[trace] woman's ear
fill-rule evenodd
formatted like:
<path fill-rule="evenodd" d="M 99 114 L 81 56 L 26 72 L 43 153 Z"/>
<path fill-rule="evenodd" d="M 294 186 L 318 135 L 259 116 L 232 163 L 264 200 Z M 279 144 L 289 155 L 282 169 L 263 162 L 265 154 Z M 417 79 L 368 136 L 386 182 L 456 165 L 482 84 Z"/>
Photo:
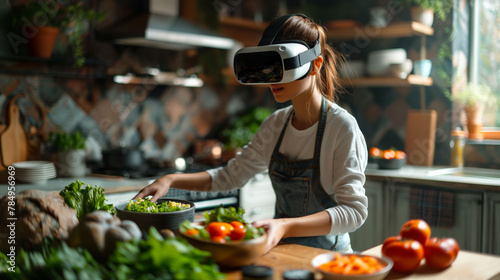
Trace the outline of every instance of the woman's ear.
<path fill-rule="evenodd" d="M 322 56 L 318 56 L 315 60 L 312 61 L 313 65 L 312 69 L 311 70 L 310 75 L 316 75 L 320 70 L 322 66 L 323 62 L 323 58 Z"/>

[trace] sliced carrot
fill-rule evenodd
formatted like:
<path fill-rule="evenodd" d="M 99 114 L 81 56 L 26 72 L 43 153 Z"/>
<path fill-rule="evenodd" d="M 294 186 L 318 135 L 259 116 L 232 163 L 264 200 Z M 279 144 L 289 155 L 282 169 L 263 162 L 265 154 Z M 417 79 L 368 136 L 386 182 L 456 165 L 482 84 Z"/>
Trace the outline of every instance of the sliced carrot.
<path fill-rule="evenodd" d="M 348 255 L 342 255 L 336 252 L 334 255 L 334 259 L 319 266 L 318 268 L 325 271 L 338 274 L 360 275 L 361 274 L 371 274 L 382 269 L 385 266 L 379 262 L 376 258 L 370 256 Z"/>

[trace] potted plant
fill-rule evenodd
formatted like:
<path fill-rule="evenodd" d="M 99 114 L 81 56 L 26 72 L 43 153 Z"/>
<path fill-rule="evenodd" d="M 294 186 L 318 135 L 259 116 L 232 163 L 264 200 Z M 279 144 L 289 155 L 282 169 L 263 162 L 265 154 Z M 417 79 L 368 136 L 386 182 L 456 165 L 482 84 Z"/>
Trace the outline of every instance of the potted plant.
<path fill-rule="evenodd" d="M 432 26 L 434 19 L 435 14 L 440 20 L 444 21 L 452 9 L 454 4 L 454 0 L 407 0 L 411 7 L 411 14 L 412 20 L 422 23 L 428 26 Z"/>
<path fill-rule="evenodd" d="M 22 43 L 27 42 L 29 54 L 33 56 L 47 58 L 51 56 L 58 35 L 62 32 L 67 36 L 69 45 L 71 46 L 75 66 L 80 67 L 83 65 L 84 61 L 82 45 L 83 36 L 88 26 L 89 22 L 97 22 L 103 20 L 104 13 L 97 13 L 92 10 L 85 8 L 83 4 L 79 1 L 71 2 L 65 6 L 54 0 L 42 1 L 36 1 L 32 0 L 25 5 L 17 6 L 12 8 L 14 26 L 19 27 L 23 37 L 16 39 Z"/>
<path fill-rule="evenodd" d="M 482 139 L 483 115 L 485 106 L 488 104 L 497 103 L 497 98 L 493 95 L 491 89 L 487 85 L 471 83 L 469 83 L 449 96 L 451 100 L 462 106 L 465 112 L 467 121 L 468 137 L 470 139 Z"/>
<path fill-rule="evenodd" d="M 224 143 L 224 149 L 222 157 L 222 161 L 224 162 L 231 158 L 245 145 L 249 143 L 254 135 L 257 131 L 263 121 L 272 113 L 269 108 L 261 107 L 257 107 L 238 118 L 232 122 L 230 126 L 222 131 L 222 135 L 225 140 Z"/>
<path fill-rule="evenodd" d="M 62 131 L 50 133 L 48 143 L 57 153 L 57 161 L 56 166 L 57 166 L 59 175 L 65 177 L 77 177 L 84 176 L 86 167 L 85 158 L 86 137 L 80 132 L 69 133 Z"/>

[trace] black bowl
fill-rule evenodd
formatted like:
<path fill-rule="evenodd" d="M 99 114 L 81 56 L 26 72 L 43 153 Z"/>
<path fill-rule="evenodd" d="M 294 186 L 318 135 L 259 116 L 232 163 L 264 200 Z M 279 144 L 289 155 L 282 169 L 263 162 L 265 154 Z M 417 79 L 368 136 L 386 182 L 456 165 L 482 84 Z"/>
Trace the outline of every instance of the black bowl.
<path fill-rule="evenodd" d="M 397 169 L 401 168 L 404 164 L 405 163 L 405 159 L 390 159 L 378 158 L 377 161 L 380 170 L 381 169 Z"/>
<path fill-rule="evenodd" d="M 193 222 L 194 220 L 195 204 L 189 201 L 178 199 L 158 199 L 156 203 L 160 204 L 165 201 L 172 201 L 190 205 L 191 207 L 187 209 L 173 212 L 153 213 L 149 213 L 135 212 L 126 210 L 127 204 L 130 202 L 124 202 L 116 205 L 117 216 L 122 220 L 130 220 L 136 223 L 142 231 L 148 232 L 150 227 L 155 227 L 159 231 L 166 229 L 176 232 L 178 229 L 180 224 L 186 220 Z"/>

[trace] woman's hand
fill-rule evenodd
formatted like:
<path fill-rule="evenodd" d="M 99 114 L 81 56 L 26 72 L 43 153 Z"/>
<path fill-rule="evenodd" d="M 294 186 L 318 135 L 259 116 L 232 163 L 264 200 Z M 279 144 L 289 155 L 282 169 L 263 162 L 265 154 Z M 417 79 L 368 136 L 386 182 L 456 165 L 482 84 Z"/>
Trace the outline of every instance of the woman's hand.
<path fill-rule="evenodd" d="M 169 179 L 168 175 L 166 175 L 156 180 L 151 184 L 142 189 L 137 195 L 132 198 L 133 200 L 138 198 L 142 198 L 143 199 L 148 196 L 152 195 L 151 201 L 155 201 L 166 194 L 171 186 L 172 180 Z"/>
<path fill-rule="evenodd" d="M 268 252 L 279 243 L 281 239 L 285 237 L 286 231 L 286 224 L 285 219 L 266 219 L 264 220 L 255 221 L 251 224 L 255 227 L 263 227 L 266 231 L 268 235 L 267 243 L 266 248 L 266 253 Z"/>

